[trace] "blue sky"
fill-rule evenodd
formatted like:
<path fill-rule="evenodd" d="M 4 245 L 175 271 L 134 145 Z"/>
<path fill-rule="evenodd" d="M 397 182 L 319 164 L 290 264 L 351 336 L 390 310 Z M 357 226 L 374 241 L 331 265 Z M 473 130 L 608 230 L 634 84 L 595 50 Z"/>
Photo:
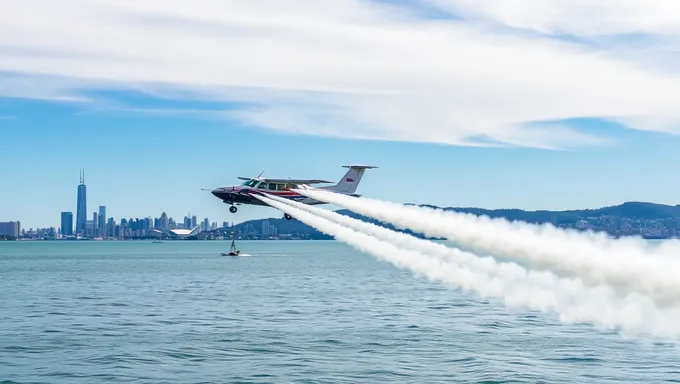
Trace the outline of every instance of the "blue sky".
<path fill-rule="evenodd" d="M 680 163 L 680 139 L 664 135 L 626 130 L 594 121 L 580 122 L 590 129 L 605 130 L 617 140 L 609 146 L 560 151 L 529 148 L 477 148 L 442 145 L 335 139 L 282 133 L 240 126 L 232 122 L 194 117 L 115 112 L 92 112 L 89 106 L 5 98 L 0 100 L 0 109 L 4 117 L 0 122 L 4 138 L 0 143 L 5 165 L 0 171 L 4 186 L 0 191 L 1 220 L 19 220 L 27 227 L 58 226 L 60 211 L 75 211 L 79 169 L 85 168 L 88 191 L 88 210 L 93 213 L 99 205 L 106 205 L 110 217 L 158 217 L 163 210 L 178 219 L 189 213 L 218 222 L 281 216 L 273 209 L 243 206 L 237 214 L 230 214 L 226 206 L 202 189 L 238 182 L 237 177 L 255 175 L 266 168 L 266 175 L 323 178 L 334 181 L 341 177 L 345 170 L 339 166 L 350 163 L 376 164 L 381 168 L 368 171 L 359 188 L 367 196 L 395 201 L 428 203 L 451 206 L 474 206 L 490 208 L 556 209 L 600 207 L 632 200 L 676 204 L 680 186 L 674 165 Z"/>
<path fill-rule="evenodd" d="M 340 179 L 347 163 L 367 163 L 381 167 L 368 172 L 358 189 L 364 195 L 395 201 L 492 208 L 553 209 L 591 208 L 638 200 L 676 205 L 680 186 L 675 169 L 680 159 L 680 106 L 679 39 L 680 12 L 669 12 L 663 0 L 590 4 L 557 0 L 528 0 L 508 6 L 503 0 L 368 0 L 203 2 L 198 6 L 179 0 L 96 1 L 62 0 L 56 9 L 46 0 L 28 0 L 0 4 L 0 150 L 4 158 L 0 174 L 0 220 L 20 220 L 24 227 L 57 226 L 60 211 L 75 211 L 79 169 L 85 168 L 89 212 L 104 204 L 113 218 L 159 216 L 163 210 L 178 220 L 188 213 L 217 222 L 281 216 L 271 208 L 243 207 L 234 215 L 205 189 L 239 182 L 237 176 L 254 176 L 264 170 L 268 176 Z"/>

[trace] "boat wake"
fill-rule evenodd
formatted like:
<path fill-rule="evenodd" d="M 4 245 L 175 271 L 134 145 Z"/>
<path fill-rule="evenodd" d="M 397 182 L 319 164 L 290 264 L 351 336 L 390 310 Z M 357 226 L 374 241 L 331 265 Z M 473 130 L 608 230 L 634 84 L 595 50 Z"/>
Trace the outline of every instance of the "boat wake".
<path fill-rule="evenodd" d="M 250 254 L 242 253 L 235 255 L 230 255 L 225 253 L 221 253 L 221 256 L 224 257 L 246 257 L 253 256 Z"/>

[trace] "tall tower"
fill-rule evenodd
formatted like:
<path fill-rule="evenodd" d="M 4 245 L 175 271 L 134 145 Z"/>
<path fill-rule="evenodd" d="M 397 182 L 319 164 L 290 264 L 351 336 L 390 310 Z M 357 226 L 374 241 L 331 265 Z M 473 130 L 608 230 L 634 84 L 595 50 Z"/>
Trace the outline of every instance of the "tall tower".
<path fill-rule="evenodd" d="M 77 190 L 77 201 L 76 224 L 76 233 L 82 236 L 86 234 L 87 215 L 86 202 L 86 187 L 84 181 L 84 170 L 81 170 L 80 177 L 80 183 Z"/>

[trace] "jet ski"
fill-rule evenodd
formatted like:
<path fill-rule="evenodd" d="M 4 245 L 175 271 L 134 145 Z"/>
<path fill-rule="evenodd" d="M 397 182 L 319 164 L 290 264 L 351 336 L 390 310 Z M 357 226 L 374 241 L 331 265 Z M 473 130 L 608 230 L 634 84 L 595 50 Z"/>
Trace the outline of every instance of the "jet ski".
<path fill-rule="evenodd" d="M 239 256 L 240 254 L 240 250 L 237 250 L 235 246 L 235 232 L 234 232 L 232 237 L 232 241 L 230 249 L 231 250 L 227 253 L 221 253 L 222 256 Z"/>

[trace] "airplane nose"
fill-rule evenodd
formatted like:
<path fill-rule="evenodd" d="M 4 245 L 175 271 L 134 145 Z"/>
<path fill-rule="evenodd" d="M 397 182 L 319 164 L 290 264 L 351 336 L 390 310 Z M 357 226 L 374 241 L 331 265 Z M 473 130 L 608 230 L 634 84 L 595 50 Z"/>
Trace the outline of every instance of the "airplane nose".
<path fill-rule="evenodd" d="M 226 197 L 230 197 L 235 193 L 237 192 L 235 188 L 233 187 L 221 187 L 215 189 L 211 191 L 212 194 L 217 197 L 223 199 Z"/>

